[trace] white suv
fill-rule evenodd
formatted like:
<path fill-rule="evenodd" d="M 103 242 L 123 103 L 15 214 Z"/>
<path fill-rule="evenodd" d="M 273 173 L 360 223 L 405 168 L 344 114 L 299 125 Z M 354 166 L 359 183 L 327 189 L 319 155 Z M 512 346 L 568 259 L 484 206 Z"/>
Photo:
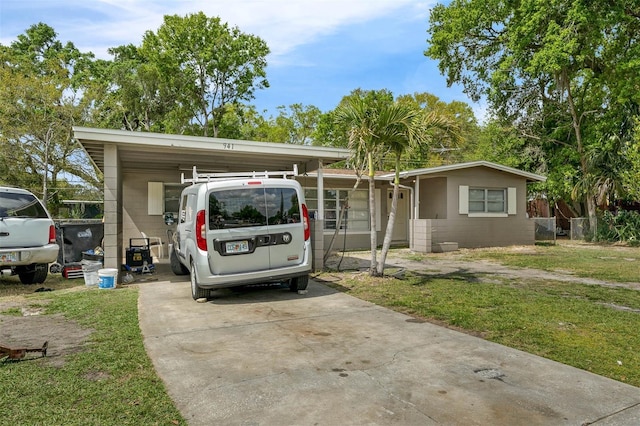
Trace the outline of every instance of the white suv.
<path fill-rule="evenodd" d="M 22 189 L 6 187 L 0 187 L 0 270 L 10 269 L 12 273 L 18 275 L 23 284 L 44 283 L 48 273 L 48 264 L 55 261 L 58 257 L 59 247 L 56 243 L 56 232 L 54 224 L 44 205 L 31 192 Z"/>
<path fill-rule="evenodd" d="M 286 175 L 295 175 L 298 171 L 264 173 L 252 176 L 222 173 L 218 174 L 198 174 L 194 168 L 193 179 L 182 179 L 183 183 L 192 182 L 182 191 L 178 221 L 170 257 L 172 271 L 176 274 L 190 274 L 192 297 L 196 299 L 209 297 L 210 290 L 256 283 L 275 282 L 287 282 L 292 291 L 306 290 L 312 263 L 309 216 L 300 184 L 295 179 L 287 179 Z M 273 178 L 274 174 L 283 178 Z"/>

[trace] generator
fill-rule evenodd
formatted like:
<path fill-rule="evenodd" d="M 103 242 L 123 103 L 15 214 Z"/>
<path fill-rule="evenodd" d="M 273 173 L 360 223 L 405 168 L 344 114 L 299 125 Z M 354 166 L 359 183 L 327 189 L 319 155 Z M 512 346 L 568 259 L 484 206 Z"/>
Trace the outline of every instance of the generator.
<path fill-rule="evenodd" d="M 150 251 L 150 243 L 148 238 L 130 238 L 129 246 L 126 250 L 126 269 L 132 271 L 142 271 L 142 268 L 147 267 L 152 268 L 153 262 Z"/>

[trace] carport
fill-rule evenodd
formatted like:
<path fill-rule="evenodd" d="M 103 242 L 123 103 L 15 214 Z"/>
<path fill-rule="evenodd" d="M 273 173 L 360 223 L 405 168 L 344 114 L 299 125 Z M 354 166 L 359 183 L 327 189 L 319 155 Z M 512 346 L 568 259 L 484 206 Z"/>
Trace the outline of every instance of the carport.
<path fill-rule="evenodd" d="M 136 217 L 138 224 L 148 219 L 150 227 L 160 222 L 162 214 L 152 215 L 150 206 L 146 218 L 142 217 L 143 206 L 139 205 L 140 196 L 124 196 L 124 187 L 139 185 L 144 181 L 145 185 L 155 180 L 178 182 L 181 174 L 189 175 L 194 165 L 201 172 L 234 172 L 291 170 L 297 165 L 300 175 L 317 170 L 318 214 L 312 226 L 312 234 L 321 236 L 324 225 L 323 198 L 323 167 L 348 158 L 350 152 L 344 149 L 227 139 L 79 127 L 73 127 L 74 136 L 85 150 L 95 167 L 104 174 L 104 267 L 119 268 L 122 263 L 126 237 L 131 237 L 134 231 L 124 228 L 125 218 L 129 223 L 131 217 Z M 322 238 L 313 238 L 314 268 L 321 269 L 324 249 Z"/>

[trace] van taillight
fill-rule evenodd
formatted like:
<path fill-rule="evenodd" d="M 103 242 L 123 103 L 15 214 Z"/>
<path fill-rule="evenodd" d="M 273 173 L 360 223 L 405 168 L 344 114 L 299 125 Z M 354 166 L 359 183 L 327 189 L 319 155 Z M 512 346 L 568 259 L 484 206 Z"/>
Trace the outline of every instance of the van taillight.
<path fill-rule="evenodd" d="M 51 225 L 49 229 L 49 244 L 55 244 L 56 242 L 56 230 L 54 225 Z"/>
<path fill-rule="evenodd" d="M 197 212 L 196 219 L 196 228 L 195 226 L 196 241 L 197 245 L 200 250 L 207 251 L 206 232 L 205 213 L 204 209 Z"/>
<path fill-rule="evenodd" d="M 306 204 L 302 204 L 302 216 L 304 231 L 304 240 L 306 241 L 310 239 L 311 232 L 310 227 L 310 223 L 308 211 Z"/>

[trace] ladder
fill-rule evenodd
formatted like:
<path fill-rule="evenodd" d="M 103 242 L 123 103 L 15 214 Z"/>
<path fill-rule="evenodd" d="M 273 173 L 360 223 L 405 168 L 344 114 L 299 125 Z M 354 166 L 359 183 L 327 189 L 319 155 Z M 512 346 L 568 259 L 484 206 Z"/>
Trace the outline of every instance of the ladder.
<path fill-rule="evenodd" d="M 209 182 L 215 180 L 227 180 L 243 178 L 264 178 L 281 177 L 287 180 L 287 176 L 298 176 L 298 169 L 297 164 L 293 164 L 293 170 L 287 171 L 241 172 L 206 173 L 198 173 L 195 166 L 193 166 L 192 174 L 192 178 L 186 178 L 183 172 L 181 175 L 181 184 L 190 183 L 192 184 Z"/>

